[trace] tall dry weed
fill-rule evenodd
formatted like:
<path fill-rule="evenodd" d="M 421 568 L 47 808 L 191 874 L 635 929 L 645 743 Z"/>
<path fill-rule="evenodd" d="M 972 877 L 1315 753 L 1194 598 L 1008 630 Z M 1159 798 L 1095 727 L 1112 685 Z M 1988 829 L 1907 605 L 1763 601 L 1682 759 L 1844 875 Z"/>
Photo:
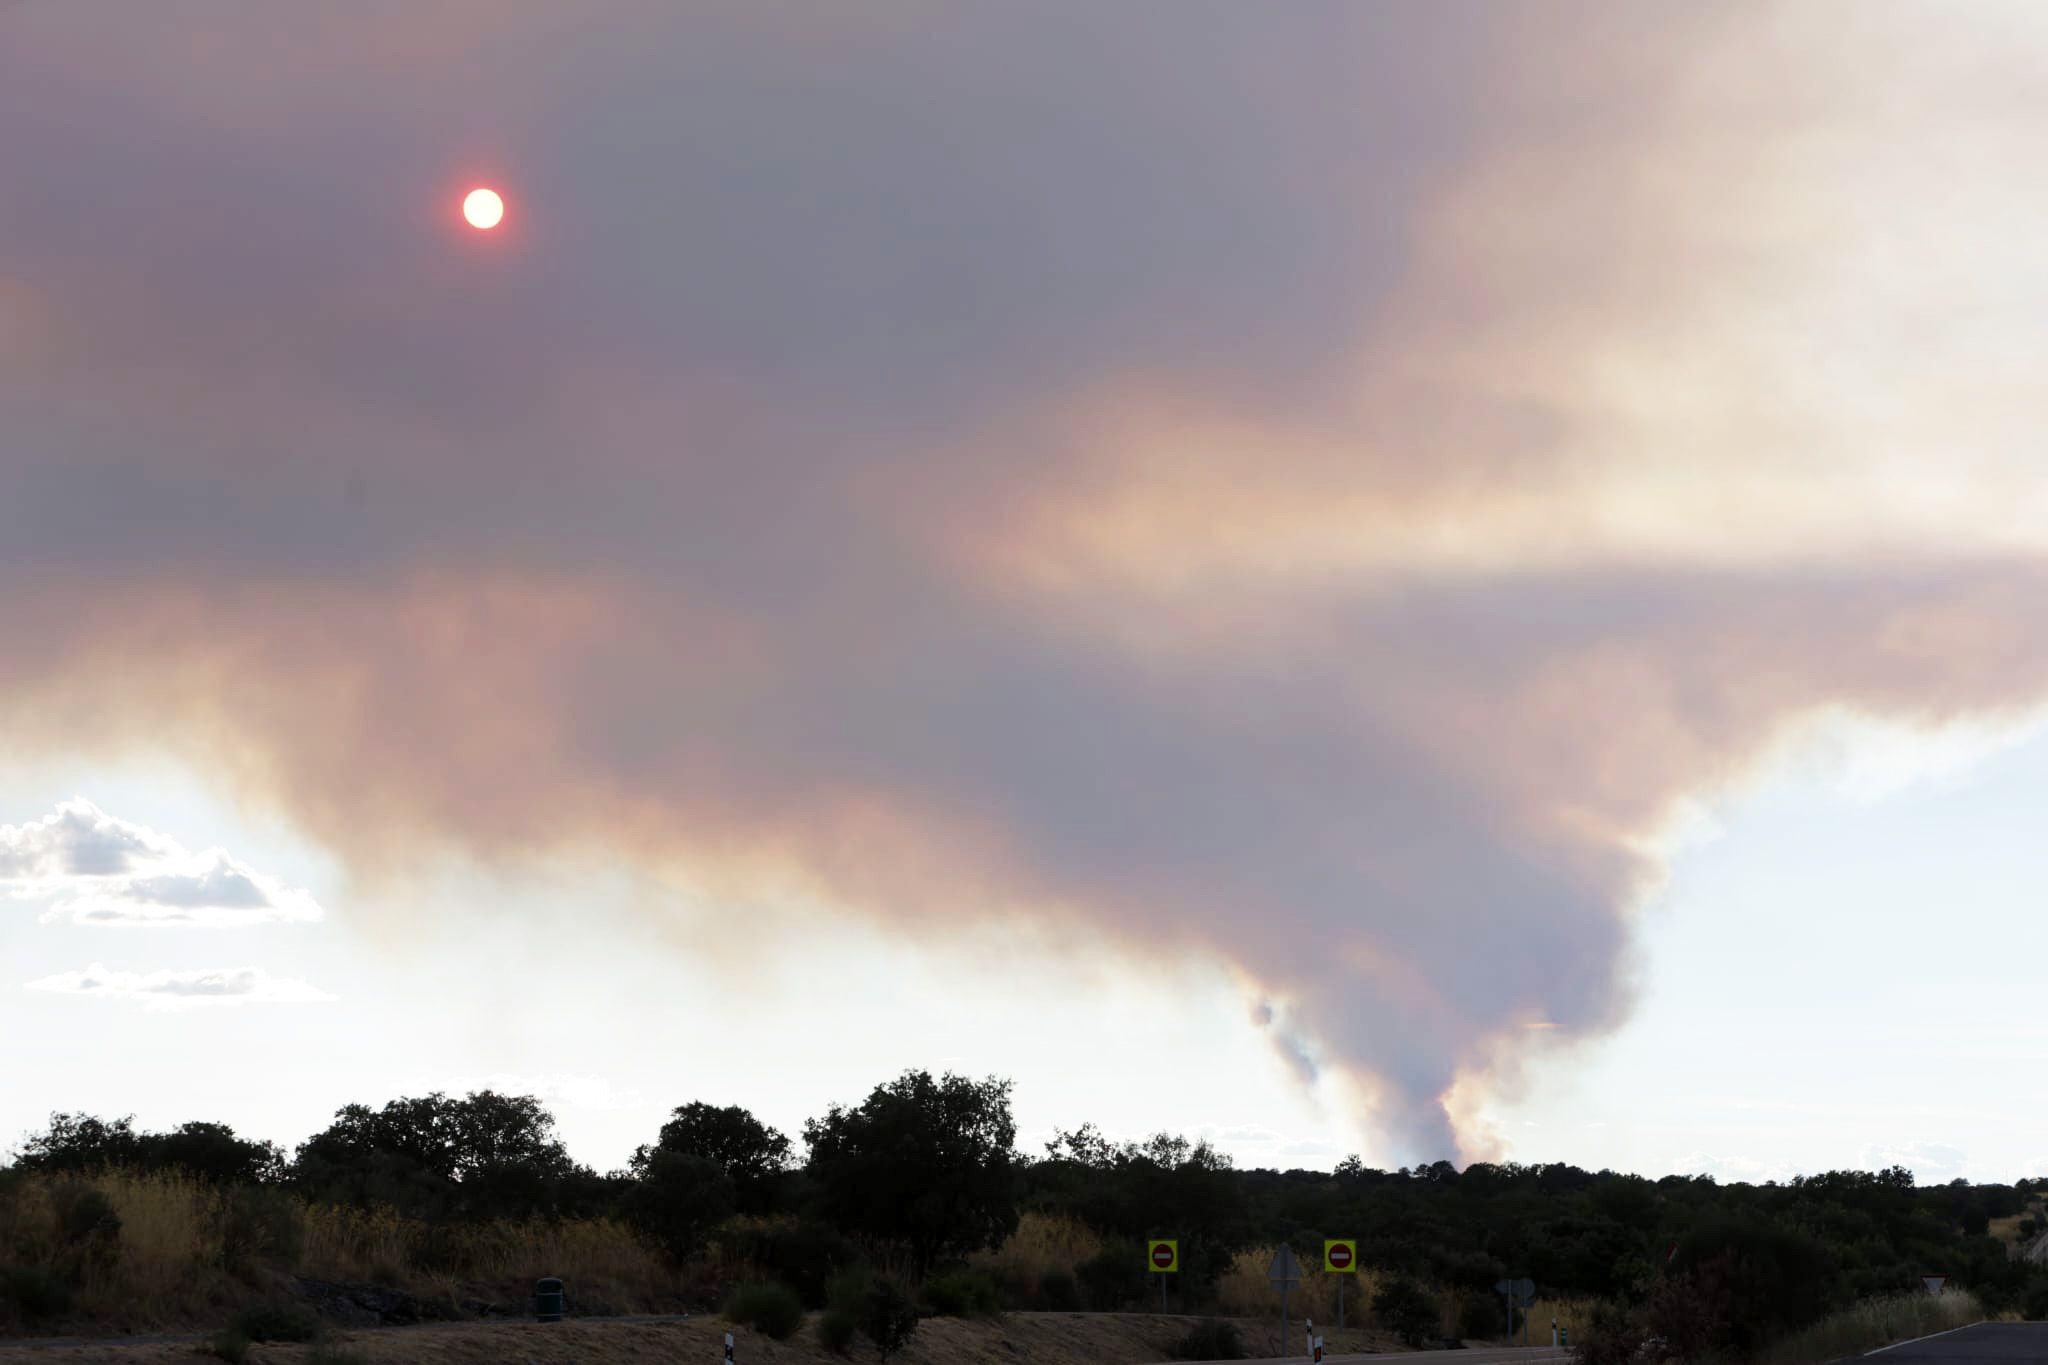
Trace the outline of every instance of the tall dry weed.
<path fill-rule="evenodd" d="M 31 1176 L 12 1182 L 0 1207 L 0 1242 L 21 1265 L 58 1274 L 73 1286 L 73 1312 L 81 1319 L 140 1326 L 206 1321 L 258 1292 L 266 1275 L 279 1274 L 343 1281 L 372 1281 L 449 1299 L 465 1281 L 498 1282 L 513 1292 L 543 1275 L 561 1276 L 587 1297 L 630 1312 L 674 1305 L 680 1279 L 622 1223 L 609 1218 L 505 1220 L 458 1227 L 433 1227 L 384 1209 L 305 1204 L 282 1192 L 219 1189 L 177 1174 L 109 1170 L 82 1177 Z M 80 1184 L 103 1195 L 119 1222 L 102 1255 L 83 1256 L 61 1236 L 59 1204 Z M 268 1199 L 257 1212 L 266 1225 L 251 1234 L 250 1199 L 258 1194 Z"/>
<path fill-rule="evenodd" d="M 1028 1212 L 1021 1215 L 1017 1229 L 997 1248 L 968 1257 L 970 1266 L 993 1277 L 1001 1288 L 1005 1302 L 1015 1304 L 1037 1303 L 1043 1282 L 1048 1273 L 1064 1272 L 1070 1275 L 1079 1265 L 1101 1252 L 1102 1236 L 1070 1216 Z"/>
<path fill-rule="evenodd" d="M 1304 1316 L 1335 1323 L 1338 1280 L 1342 1279 L 1347 1323 L 1364 1323 L 1380 1274 L 1367 1266 L 1344 1275 L 1323 1272 L 1312 1257 L 1298 1256 L 1303 1278 L 1286 1295 L 1289 1317 Z M 1277 1247 L 1267 1246 L 1239 1251 L 1217 1283 L 1217 1297 L 1222 1311 L 1235 1316 L 1260 1317 L 1277 1314 L 1282 1299 L 1267 1277 Z"/>

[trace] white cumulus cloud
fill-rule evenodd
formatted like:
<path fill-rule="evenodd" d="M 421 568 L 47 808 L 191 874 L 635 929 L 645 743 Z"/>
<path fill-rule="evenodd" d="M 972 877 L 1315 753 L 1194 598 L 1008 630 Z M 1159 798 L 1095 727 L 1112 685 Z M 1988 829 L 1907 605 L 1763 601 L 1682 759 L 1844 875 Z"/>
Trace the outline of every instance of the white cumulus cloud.
<path fill-rule="evenodd" d="M 153 829 L 111 816 L 84 798 L 73 798 L 40 820 L 0 827 L 0 898 L 49 902 L 41 920 L 99 926 L 218 927 L 319 920 L 324 912 L 310 894 L 261 872 L 219 847 L 194 852 Z"/>
<path fill-rule="evenodd" d="M 26 983 L 26 989 L 53 993 L 141 1001 L 152 1010 L 181 1010 L 209 1005 L 322 1003 L 337 998 L 305 982 L 273 976 L 259 967 L 207 970 L 136 972 L 111 970 L 96 962 L 84 970 L 60 973 Z"/>

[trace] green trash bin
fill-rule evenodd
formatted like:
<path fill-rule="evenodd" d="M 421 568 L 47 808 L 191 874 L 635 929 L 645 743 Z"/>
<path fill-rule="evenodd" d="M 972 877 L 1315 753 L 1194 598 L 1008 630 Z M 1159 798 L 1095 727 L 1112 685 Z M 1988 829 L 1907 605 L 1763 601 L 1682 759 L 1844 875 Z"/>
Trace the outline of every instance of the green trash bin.
<path fill-rule="evenodd" d="M 554 1277 L 545 1277 L 537 1281 L 535 1293 L 535 1317 L 541 1322 L 556 1322 L 562 1320 L 565 1312 L 565 1294 L 562 1280 Z"/>

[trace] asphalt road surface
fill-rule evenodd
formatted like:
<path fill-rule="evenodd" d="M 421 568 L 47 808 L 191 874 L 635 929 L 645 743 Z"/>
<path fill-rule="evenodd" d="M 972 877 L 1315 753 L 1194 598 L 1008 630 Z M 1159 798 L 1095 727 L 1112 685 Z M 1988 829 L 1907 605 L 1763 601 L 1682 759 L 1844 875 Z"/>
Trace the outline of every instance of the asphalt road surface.
<path fill-rule="evenodd" d="M 1383 1365 L 1388 1362 L 1428 1361 L 1438 1365 L 1559 1365 L 1570 1360 L 1570 1353 L 1546 1345 L 1522 1348 L 1472 1348 L 1455 1352 L 1387 1353 L 1361 1353 L 1325 1354 L 1325 1365 L 1358 1365 L 1367 1362 Z M 1306 1354 L 1291 1357 L 1263 1358 L 1266 1365 L 1284 1365 L 1288 1362 L 1305 1362 L 1310 1359 Z M 1198 1362 L 1194 1365 L 1224 1365 L 1223 1362 Z"/>
<path fill-rule="evenodd" d="M 1975 1362 L 2048 1362 L 2048 1323 L 1982 1323 L 1877 1350 L 1866 1357 L 1851 1357 L 1858 1362 L 1867 1360 L 1870 1365 L 1903 1365 L 1907 1362 L 1942 1362 L 1946 1365 L 1971 1365 Z"/>

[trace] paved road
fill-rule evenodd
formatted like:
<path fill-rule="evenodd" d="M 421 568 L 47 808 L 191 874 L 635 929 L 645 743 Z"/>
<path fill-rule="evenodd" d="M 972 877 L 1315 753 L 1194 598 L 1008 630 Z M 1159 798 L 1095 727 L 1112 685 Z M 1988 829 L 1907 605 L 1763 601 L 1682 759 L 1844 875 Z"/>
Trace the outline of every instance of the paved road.
<path fill-rule="evenodd" d="M 1455 1352 L 1385 1353 L 1361 1353 L 1325 1354 L 1325 1365 L 1362 1365 L 1365 1361 L 1382 1365 L 1386 1362 L 1428 1361 L 1438 1365 L 1556 1365 L 1570 1360 L 1570 1353 L 1547 1346 L 1521 1348 L 1473 1348 Z M 1310 1358 L 1304 1354 L 1291 1357 L 1261 1358 L 1268 1365 L 1284 1365 L 1288 1362 L 1306 1362 Z M 1195 1365 L 1224 1365 L 1224 1362 L 1196 1362 Z"/>
<path fill-rule="evenodd" d="M 1941 1362 L 1945 1365 L 1972 1365 L 1976 1362 L 2048 1362 L 2048 1323 L 1983 1323 L 1882 1349 L 1854 1360 L 1872 1365 L 1903 1365 L 1907 1362 Z"/>

